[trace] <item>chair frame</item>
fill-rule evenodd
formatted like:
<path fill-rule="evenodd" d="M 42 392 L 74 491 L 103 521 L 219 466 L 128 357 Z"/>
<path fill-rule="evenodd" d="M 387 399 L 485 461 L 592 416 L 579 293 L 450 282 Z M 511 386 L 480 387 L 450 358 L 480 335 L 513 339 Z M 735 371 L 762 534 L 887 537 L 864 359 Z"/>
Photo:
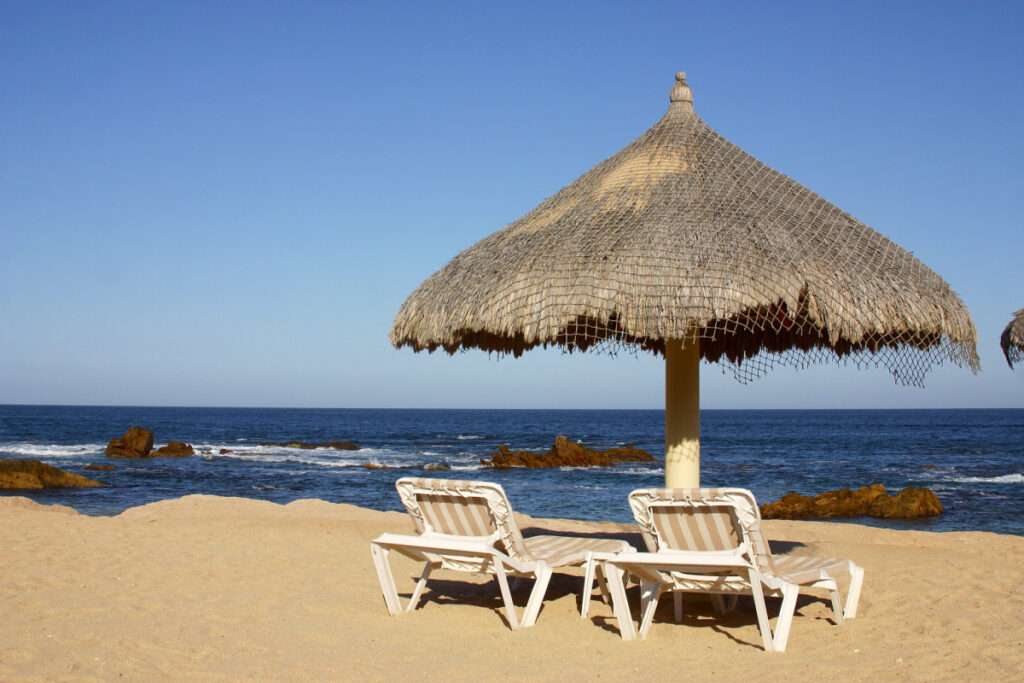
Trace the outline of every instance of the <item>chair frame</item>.
<path fill-rule="evenodd" d="M 732 608 L 738 595 L 752 595 L 766 651 L 785 651 L 798 596 L 806 587 L 828 590 L 837 625 L 855 616 L 863 581 L 864 570 L 852 562 L 797 556 L 806 563 L 808 568 L 786 567 L 788 555 L 775 559 L 761 532 L 760 512 L 751 491 L 735 488 L 716 489 L 639 489 L 630 493 L 629 502 L 649 552 L 617 555 L 604 563 L 614 602 L 623 639 L 635 639 L 622 584 L 623 571 L 641 578 L 642 610 L 640 636 L 646 638 L 660 594 L 667 591 L 674 592 L 676 621 L 681 620 L 682 592 L 710 594 L 716 610 L 723 613 L 727 608 L 724 596 L 729 596 Z M 722 528 L 710 531 L 710 537 L 686 539 L 687 548 L 679 548 L 659 530 L 654 511 L 678 508 L 680 513 L 726 511 L 732 520 L 735 543 L 733 548 L 723 547 Z M 773 635 L 767 622 L 764 596 L 779 596 L 783 600 Z M 833 574 L 843 570 L 850 574 L 850 585 L 845 608 L 841 608 L 837 583 Z"/>
<path fill-rule="evenodd" d="M 418 535 L 385 533 L 371 542 L 371 553 L 389 615 L 395 616 L 402 612 L 398 594 L 388 556 L 393 551 L 425 564 L 404 612 L 411 612 L 417 607 L 432 570 L 439 569 L 493 575 L 498 583 L 510 628 L 516 630 L 534 625 L 539 614 L 554 568 L 583 565 L 593 550 L 631 550 L 629 543 L 607 539 L 596 539 L 565 555 L 553 566 L 543 559 L 533 557 L 516 523 L 512 508 L 502 487 L 495 483 L 480 481 L 431 479 L 406 477 L 396 481 L 396 488 L 415 525 Z M 437 528 L 421 503 L 424 496 L 439 496 L 469 503 L 485 503 L 490 518 L 487 535 L 468 535 L 448 533 Z M 521 619 L 517 615 L 508 581 L 510 577 L 532 577 L 535 581 Z M 550 542 L 579 541 L 581 537 L 539 536 L 528 540 Z"/>

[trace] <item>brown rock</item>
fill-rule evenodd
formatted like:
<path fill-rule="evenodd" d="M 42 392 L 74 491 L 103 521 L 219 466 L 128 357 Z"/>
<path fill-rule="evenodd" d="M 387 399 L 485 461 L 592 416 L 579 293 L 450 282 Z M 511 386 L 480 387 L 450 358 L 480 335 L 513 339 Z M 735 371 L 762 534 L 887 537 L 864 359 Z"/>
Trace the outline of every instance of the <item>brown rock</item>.
<path fill-rule="evenodd" d="M 24 460 L 0 459 L 0 488 L 7 489 L 37 489 L 71 487 L 98 487 L 104 484 L 79 475 L 67 472 L 60 469 L 35 460 Z"/>
<path fill-rule="evenodd" d="M 102 471 L 111 471 L 116 470 L 116 467 L 112 465 L 104 465 L 88 464 L 84 466 L 84 469 Z"/>
<path fill-rule="evenodd" d="M 450 471 L 450 466 L 444 465 L 429 464 L 424 468 L 429 471 Z"/>
<path fill-rule="evenodd" d="M 233 452 L 232 450 L 224 448 L 220 449 L 219 454 L 232 454 Z"/>
<path fill-rule="evenodd" d="M 785 494 L 779 501 L 761 505 L 761 516 L 766 519 L 795 519 L 864 516 L 906 519 L 938 515 L 945 511 L 936 495 L 930 489 L 909 487 L 891 497 L 882 484 L 861 487 L 856 493 L 849 488 L 826 492 L 810 498 L 796 493 Z"/>
<path fill-rule="evenodd" d="M 896 496 L 880 498 L 872 502 L 868 508 L 868 515 L 883 518 L 897 518 L 904 519 L 934 516 L 944 513 L 944 508 L 934 492 L 930 489 L 917 487 L 909 487 L 899 492 Z"/>
<path fill-rule="evenodd" d="M 815 511 L 811 498 L 792 492 L 785 495 L 778 501 L 762 505 L 760 509 L 763 519 L 802 519 L 815 516 Z"/>
<path fill-rule="evenodd" d="M 152 453 L 152 457 L 184 457 L 194 455 L 194 450 L 192 446 L 183 442 L 171 441 L 167 445 L 160 448 Z"/>
<path fill-rule="evenodd" d="M 390 469 L 388 466 L 384 465 L 369 463 L 367 463 L 362 465 L 365 469 L 378 470 Z"/>
<path fill-rule="evenodd" d="M 106 455 L 113 457 L 124 457 L 133 458 L 148 457 L 153 447 L 153 432 L 139 427 L 131 426 L 121 438 L 111 439 L 105 451 Z"/>
<path fill-rule="evenodd" d="M 630 446 L 602 451 L 592 450 L 570 441 L 565 436 L 559 435 L 548 453 L 539 453 L 519 450 L 511 451 L 503 444 L 498 446 L 498 452 L 488 454 L 490 461 L 481 459 L 482 464 L 496 468 L 509 468 L 518 467 L 529 468 L 611 466 L 620 462 L 655 461 L 655 458 L 645 451 Z"/>

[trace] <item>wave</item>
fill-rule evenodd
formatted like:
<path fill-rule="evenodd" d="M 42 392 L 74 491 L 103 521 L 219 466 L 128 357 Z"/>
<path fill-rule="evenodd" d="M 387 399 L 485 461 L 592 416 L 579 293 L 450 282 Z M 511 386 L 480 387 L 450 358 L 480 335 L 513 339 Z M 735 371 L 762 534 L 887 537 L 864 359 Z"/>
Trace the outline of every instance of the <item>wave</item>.
<path fill-rule="evenodd" d="M 1013 473 L 1011 474 L 1001 475 L 993 477 L 954 477 L 949 479 L 949 481 L 961 483 L 997 483 L 1024 484 L 1024 474 L 1020 473 Z"/>
<path fill-rule="evenodd" d="M 74 444 L 68 445 L 31 443 L 25 442 L 17 442 L 13 443 L 0 445 L 0 452 L 13 455 L 31 458 L 48 457 L 68 457 L 103 454 L 107 444 Z"/>
<path fill-rule="evenodd" d="M 475 435 L 457 435 L 455 438 L 458 440 L 476 440 L 485 439 L 485 436 Z"/>

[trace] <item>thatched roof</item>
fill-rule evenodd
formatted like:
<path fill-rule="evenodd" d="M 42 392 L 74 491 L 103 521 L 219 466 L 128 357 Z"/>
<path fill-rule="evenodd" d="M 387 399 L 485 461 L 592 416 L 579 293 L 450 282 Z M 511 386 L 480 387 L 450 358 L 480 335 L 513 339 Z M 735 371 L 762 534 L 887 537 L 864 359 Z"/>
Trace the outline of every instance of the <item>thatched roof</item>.
<path fill-rule="evenodd" d="M 1014 363 L 1018 363 L 1024 360 L 1024 309 L 1014 312 L 1014 317 L 1001 334 L 1000 343 L 1005 356 L 1010 367 L 1013 368 Z"/>
<path fill-rule="evenodd" d="M 822 355 L 883 364 L 902 382 L 918 383 L 931 364 L 947 360 L 977 370 L 976 331 L 966 307 L 945 281 L 904 249 L 783 174 L 774 171 L 716 133 L 696 115 L 684 74 L 678 74 L 667 113 L 646 133 L 517 220 L 465 250 L 413 292 L 398 312 L 389 338 L 394 345 L 421 350 L 478 348 L 517 356 L 535 346 L 553 344 L 582 351 L 595 344 L 630 345 L 663 354 L 666 340 L 699 334 L 703 359 L 745 364 L 741 375 L 758 375 L 766 370 L 748 362 L 755 356 L 768 367 L 777 362 L 801 364 Z"/>

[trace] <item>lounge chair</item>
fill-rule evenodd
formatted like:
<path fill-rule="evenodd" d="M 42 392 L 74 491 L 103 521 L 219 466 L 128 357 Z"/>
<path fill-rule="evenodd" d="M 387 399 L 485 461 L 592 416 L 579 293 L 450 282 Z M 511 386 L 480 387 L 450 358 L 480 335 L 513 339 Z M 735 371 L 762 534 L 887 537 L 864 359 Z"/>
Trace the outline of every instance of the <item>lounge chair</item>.
<path fill-rule="evenodd" d="M 622 638 L 629 640 L 636 638 L 622 583 L 622 573 L 627 572 L 641 579 L 642 609 L 640 636 L 646 638 L 660 595 L 667 591 L 675 593 L 675 614 L 677 622 L 681 619 L 682 592 L 710 593 L 716 609 L 724 612 L 726 595 L 733 606 L 738 595 L 753 595 L 765 651 L 785 651 L 798 594 L 811 587 L 829 591 L 836 622 L 855 617 L 863 578 L 863 569 L 848 560 L 835 560 L 803 555 L 774 556 L 761 532 L 759 510 L 751 492 L 743 489 L 723 488 L 718 489 L 641 489 L 630 493 L 629 502 L 648 549 L 647 553 L 622 553 L 606 561 L 605 567 Z M 782 596 L 782 602 L 773 637 L 770 629 L 764 602 L 764 596 Z M 849 573 L 850 581 L 845 609 L 841 609 L 836 576 Z"/>
<path fill-rule="evenodd" d="M 523 538 L 515 520 L 511 506 L 501 486 L 490 482 L 417 478 L 402 478 L 395 482 L 399 495 L 414 522 L 418 535 L 383 534 L 371 542 L 371 551 L 388 611 L 393 617 L 401 612 L 398 595 L 388 557 L 390 550 L 426 563 L 405 611 L 411 611 L 416 607 L 431 572 L 437 568 L 474 573 L 493 574 L 498 583 L 512 630 L 532 626 L 536 621 L 553 569 L 585 564 L 590 553 L 615 553 L 633 549 L 627 542 L 617 540 L 569 536 L 543 535 Z M 507 576 L 535 578 L 535 582 L 521 620 L 518 619 L 507 580 Z"/>

